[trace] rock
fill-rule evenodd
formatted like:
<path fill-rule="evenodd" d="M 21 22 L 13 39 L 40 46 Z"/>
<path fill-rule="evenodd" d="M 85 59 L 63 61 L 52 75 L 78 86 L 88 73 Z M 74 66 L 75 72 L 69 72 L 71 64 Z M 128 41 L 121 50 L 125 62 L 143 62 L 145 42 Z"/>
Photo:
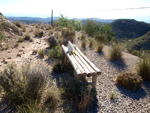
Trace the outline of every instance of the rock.
<path fill-rule="evenodd" d="M 19 52 L 22 52 L 24 50 L 20 49 Z"/>
<path fill-rule="evenodd" d="M 54 36 L 50 36 L 47 40 L 48 44 L 52 47 L 58 46 L 56 45 L 58 44 Z"/>
<path fill-rule="evenodd" d="M 42 37 L 44 35 L 43 31 L 39 33 L 39 37 Z"/>
<path fill-rule="evenodd" d="M 8 59 L 11 59 L 11 57 L 8 57 Z"/>
<path fill-rule="evenodd" d="M 25 48 L 23 45 L 22 48 Z"/>
<path fill-rule="evenodd" d="M 23 54 L 25 54 L 25 51 L 23 51 Z"/>
<path fill-rule="evenodd" d="M 17 54 L 17 56 L 21 57 L 21 54 Z"/>

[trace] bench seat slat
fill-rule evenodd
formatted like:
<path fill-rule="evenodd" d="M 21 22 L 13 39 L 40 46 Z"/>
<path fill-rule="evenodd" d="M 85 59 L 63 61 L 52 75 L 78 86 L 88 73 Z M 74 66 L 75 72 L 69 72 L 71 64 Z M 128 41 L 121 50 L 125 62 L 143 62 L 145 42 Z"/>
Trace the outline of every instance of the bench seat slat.
<path fill-rule="evenodd" d="M 92 68 L 93 69 L 98 73 L 96 74 L 101 74 L 101 71 L 88 59 L 78 48 L 75 44 L 72 44 L 76 47 L 75 48 L 77 51 L 84 59 Z"/>

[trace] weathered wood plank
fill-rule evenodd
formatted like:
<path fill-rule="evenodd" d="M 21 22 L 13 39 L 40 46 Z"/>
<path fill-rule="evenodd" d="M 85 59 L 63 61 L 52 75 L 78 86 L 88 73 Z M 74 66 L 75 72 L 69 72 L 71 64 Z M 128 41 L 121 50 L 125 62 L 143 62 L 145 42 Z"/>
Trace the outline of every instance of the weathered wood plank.
<path fill-rule="evenodd" d="M 88 59 L 79 49 L 75 44 L 73 44 L 75 48 L 82 57 L 83 59 L 84 57 L 84 59 L 92 68 L 93 69 L 98 73 L 96 74 L 101 74 L 101 71 Z"/>
<path fill-rule="evenodd" d="M 78 67 L 75 63 L 70 56 L 68 52 L 68 48 L 63 45 L 62 44 L 62 48 L 66 55 L 67 55 L 68 59 L 72 65 L 74 69 L 75 72 L 78 76 L 82 74 L 81 73 Z"/>

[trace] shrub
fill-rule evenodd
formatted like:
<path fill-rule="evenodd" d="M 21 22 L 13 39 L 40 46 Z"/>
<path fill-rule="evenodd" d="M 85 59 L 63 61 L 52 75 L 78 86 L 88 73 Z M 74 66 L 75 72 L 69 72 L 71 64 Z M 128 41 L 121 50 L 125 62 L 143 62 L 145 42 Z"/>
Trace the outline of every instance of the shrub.
<path fill-rule="evenodd" d="M 94 37 L 96 41 L 100 42 L 101 43 L 105 43 L 107 41 L 106 36 L 107 35 L 102 34 L 100 35 L 95 35 L 95 37 Z"/>
<path fill-rule="evenodd" d="M 102 52 L 102 50 L 104 45 L 101 43 L 100 42 L 97 46 L 97 50 L 98 52 Z"/>
<path fill-rule="evenodd" d="M 54 36 L 51 36 L 46 40 L 50 47 L 54 47 L 57 46 L 57 42 Z"/>
<path fill-rule="evenodd" d="M 24 32 L 26 32 L 26 26 L 22 26 L 23 33 Z"/>
<path fill-rule="evenodd" d="M 57 32 L 53 35 L 57 38 L 61 37 L 59 36 L 59 32 Z"/>
<path fill-rule="evenodd" d="M 62 32 L 61 32 L 63 39 L 67 39 L 67 40 L 72 42 L 73 44 L 75 33 L 75 31 L 73 30 L 66 29 L 62 29 Z"/>
<path fill-rule="evenodd" d="M 61 81 L 61 85 L 63 89 L 63 91 L 64 91 L 62 95 L 63 95 L 63 97 L 71 98 L 75 99 L 78 105 L 78 109 L 82 112 L 85 112 L 85 109 L 86 111 L 91 103 L 92 101 L 93 103 L 94 98 L 97 94 L 96 89 L 87 83 L 83 84 L 82 83 L 78 83 L 74 78 L 66 76 L 62 76 Z"/>
<path fill-rule="evenodd" d="M 0 43 L 2 41 L 6 41 L 7 39 L 6 35 L 5 37 L 0 31 Z"/>
<path fill-rule="evenodd" d="M 48 36 L 49 34 L 49 36 L 53 34 L 53 30 L 49 30 Z"/>
<path fill-rule="evenodd" d="M 82 48 L 86 48 L 86 40 L 82 40 L 81 44 Z"/>
<path fill-rule="evenodd" d="M 31 29 L 30 32 L 33 32 L 33 29 Z"/>
<path fill-rule="evenodd" d="M 117 60 L 121 60 L 122 58 L 122 49 L 120 45 L 118 44 L 115 45 L 110 48 L 110 60 L 114 61 Z"/>
<path fill-rule="evenodd" d="M 45 112 L 45 108 L 52 108 L 54 112 L 54 109 L 59 102 L 61 102 L 60 95 L 61 92 L 56 88 L 55 89 L 54 85 L 50 85 L 46 84 L 48 83 L 47 81 L 49 74 L 46 70 L 41 70 L 34 68 L 31 69 L 29 64 L 27 64 L 23 65 L 21 69 L 18 70 L 16 64 L 9 64 L 5 70 L 0 73 L 0 86 L 4 91 L 5 92 L 3 98 L 10 103 L 16 108 L 17 108 L 18 112 L 41 112 Z"/>
<path fill-rule="evenodd" d="M 47 30 L 53 29 L 52 28 L 49 24 L 46 29 Z"/>
<path fill-rule="evenodd" d="M 63 59 L 64 57 L 62 51 L 62 49 L 60 45 L 58 45 L 54 48 L 53 48 L 47 52 L 47 56 L 50 58 L 54 58 Z"/>
<path fill-rule="evenodd" d="M 30 40 L 30 35 L 29 34 L 25 34 L 24 39 L 26 40 Z"/>
<path fill-rule="evenodd" d="M 145 80 L 150 81 L 150 60 L 147 58 L 150 56 L 144 56 L 142 60 L 141 59 L 137 66 L 137 71 L 140 76 Z"/>
<path fill-rule="evenodd" d="M 62 45 L 63 40 L 61 39 L 63 38 L 59 38 L 58 40 L 58 44 L 61 45 Z"/>
<path fill-rule="evenodd" d="M 59 27 L 57 27 L 56 26 L 55 31 L 61 31 L 63 29 Z"/>
<path fill-rule="evenodd" d="M 38 52 L 39 55 L 43 57 L 44 57 L 45 53 L 45 49 L 40 49 Z"/>
<path fill-rule="evenodd" d="M 15 44 L 16 49 L 19 45 L 19 43 L 17 41 Z"/>
<path fill-rule="evenodd" d="M 39 25 L 35 25 L 35 26 L 38 30 L 40 27 Z"/>
<path fill-rule="evenodd" d="M 36 29 L 34 33 L 35 37 L 39 37 L 40 30 L 38 29 L 37 30 Z"/>
<path fill-rule="evenodd" d="M 20 33 L 18 28 L 16 26 L 12 25 L 11 24 L 7 22 L 3 22 L 2 25 L 5 29 L 5 27 L 10 28 L 14 31 L 12 32 L 15 32 L 19 34 Z"/>
<path fill-rule="evenodd" d="M 94 44 L 94 39 L 92 39 L 94 38 L 90 39 L 89 46 L 91 48 L 93 48 Z"/>
<path fill-rule="evenodd" d="M 17 21 L 14 22 L 14 23 L 16 26 L 21 28 L 22 27 L 20 23 Z"/>
<path fill-rule="evenodd" d="M 32 54 L 34 54 L 34 55 L 38 53 L 38 50 L 37 49 L 33 49 Z"/>
<path fill-rule="evenodd" d="M 115 94 L 115 92 L 111 92 L 110 97 L 110 99 L 115 99 L 116 92 Z"/>
<path fill-rule="evenodd" d="M 19 42 L 23 42 L 24 40 L 25 39 L 20 37 L 18 41 Z"/>
<path fill-rule="evenodd" d="M 137 90 L 141 85 L 143 80 L 141 79 L 143 78 L 138 75 L 133 73 L 119 73 L 121 74 L 117 75 L 116 82 L 119 86 L 126 88 L 133 91 Z"/>
<path fill-rule="evenodd" d="M 87 39 L 86 38 L 86 37 L 83 33 L 81 36 L 82 41 L 83 40 Z"/>

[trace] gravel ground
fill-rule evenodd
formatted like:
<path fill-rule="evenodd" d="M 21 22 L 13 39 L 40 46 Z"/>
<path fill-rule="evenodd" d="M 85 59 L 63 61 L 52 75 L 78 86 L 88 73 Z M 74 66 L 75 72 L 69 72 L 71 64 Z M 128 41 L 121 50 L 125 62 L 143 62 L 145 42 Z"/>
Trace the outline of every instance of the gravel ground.
<path fill-rule="evenodd" d="M 98 76 L 96 90 L 97 88 L 97 93 L 98 93 L 95 100 L 92 104 L 90 108 L 87 112 L 94 113 L 119 113 L 133 112 L 138 113 L 150 113 L 150 83 L 146 82 L 143 82 L 142 87 L 136 91 L 134 92 L 128 90 L 121 87 L 117 86 L 113 80 L 114 79 L 115 79 L 117 74 L 124 71 L 126 72 L 129 71 L 134 71 L 135 69 L 135 67 L 139 60 L 139 58 L 130 54 L 123 52 L 123 59 L 122 61 L 118 61 L 112 62 L 107 58 L 108 54 L 109 47 L 107 46 L 106 46 L 103 48 L 103 52 L 101 53 L 96 52 L 94 49 L 90 49 L 87 47 L 88 48 L 82 51 L 85 52 L 87 57 L 102 71 L 102 74 Z M 80 40 L 78 39 L 75 40 L 76 45 L 80 48 L 81 47 Z M 110 99 L 110 95 L 113 91 L 115 94 L 115 99 Z"/>

